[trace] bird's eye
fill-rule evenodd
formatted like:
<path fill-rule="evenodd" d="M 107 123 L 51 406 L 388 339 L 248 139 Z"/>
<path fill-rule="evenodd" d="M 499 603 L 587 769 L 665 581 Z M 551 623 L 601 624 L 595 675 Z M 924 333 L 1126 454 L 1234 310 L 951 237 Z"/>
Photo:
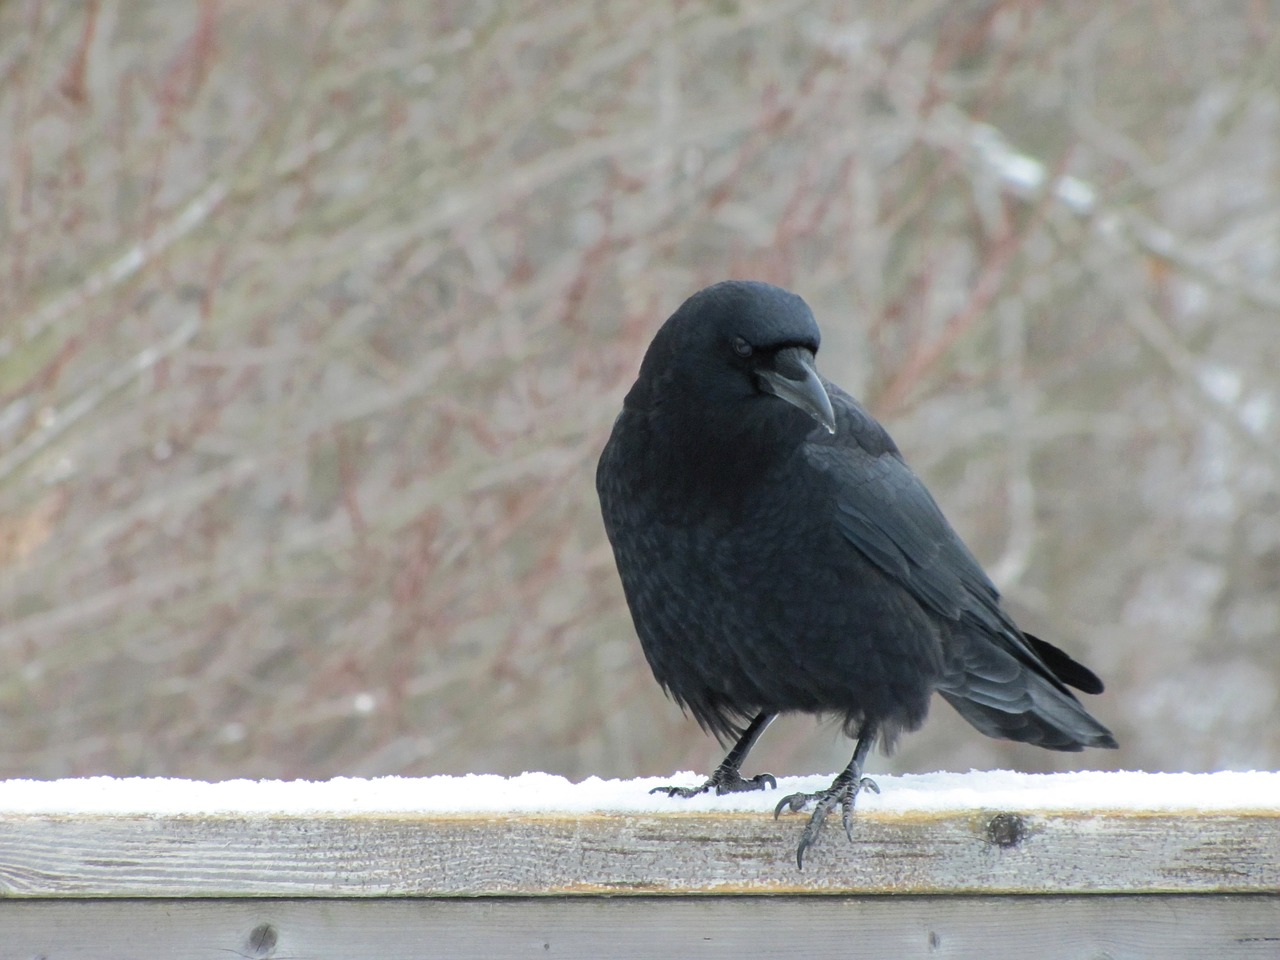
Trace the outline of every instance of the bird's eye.
<path fill-rule="evenodd" d="M 753 352 L 752 346 L 742 336 L 738 336 L 733 339 L 732 344 L 735 353 L 740 357 L 745 358 L 751 356 Z"/>

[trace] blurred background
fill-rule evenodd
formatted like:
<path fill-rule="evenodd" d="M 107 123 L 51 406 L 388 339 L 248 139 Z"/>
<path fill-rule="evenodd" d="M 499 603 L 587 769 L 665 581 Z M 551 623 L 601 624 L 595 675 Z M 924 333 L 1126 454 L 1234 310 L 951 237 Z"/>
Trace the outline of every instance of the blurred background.
<path fill-rule="evenodd" d="M 820 369 L 863 399 L 885 423 L 1026 626 L 1096 668 L 1109 690 L 1087 705 L 1118 734 L 1122 750 L 1065 756 L 983 738 L 938 700 L 928 725 L 872 770 L 1276 768 L 1280 747 L 1280 4 L 1189 0 L 1119 3 L 743 0 L 708 2 L 158 2 L 10 0 L 0 6 L 0 777 L 167 775 L 211 778 L 550 771 L 581 778 L 711 770 L 722 750 L 663 697 L 643 663 L 603 531 L 593 486 L 594 463 L 651 335 L 689 293 L 728 276 L 772 280 L 805 296 L 825 330 Z M 833 771 L 851 750 L 834 725 L 800 717 L 776 723 L 749 765 L 781 774 Z"/>

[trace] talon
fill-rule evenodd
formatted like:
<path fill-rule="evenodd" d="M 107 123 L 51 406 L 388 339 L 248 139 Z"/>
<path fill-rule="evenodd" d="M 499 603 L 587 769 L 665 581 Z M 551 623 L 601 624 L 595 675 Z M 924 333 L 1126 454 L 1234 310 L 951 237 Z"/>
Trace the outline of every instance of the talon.
<path fill-rule="evenodd" d="M 717 772 L 708 782 L 707 787 L 714 785 L 717 795 L 722 795 L 733 792 L 745 792 L 765 789 L 769 787 L 776 788 L 776 780 L 771 774 L 765 773 L 759 774 L 749 779 L 745 779 L 737 774 L 721 774 Z"/>
<path fill-rule="evenodd" d="M 673 785 L 652 788 L 648 793 L 653 794 L 663 793 L 670 797 L 690 798 L 709 791 L 714 791 L 717 796 L 729 793 L 762 790 L 768 787 L 776 789 L 777 783 L 773 775 L 766 773 L 759 774 L 749 779 L 744 779 L 735 769 L 726 770 L 722 767 L 698 787 L 685 787 Z"/>
<path fill-rule="evenodd" d="M 787 808 L 789 812 L 796 812 L 801 810 L 812 800 L 817 796 L 813 794 L 797 793 L 785 797 L 776 805 L 774 814 L 775 820 L 779 817 L 784 808 Z"/>
<path fill-rule="evenodd" d="M 664 794 L 670 798 L 679 797 L 688 799 L 701 793 L 708 789 L 708 784 L 704 784 L 699 787 L 684 787 L 672 785 L 668 786 L 661 786 L 653 788 L 648 792 L 652 795 L 661 793 Z"/>
<path fill-rule="evenodd" d="M 811 802 L 816 802 L 816 806 L 802 833 L 796 853 L 798 869 L 803 869 L 803 861 L 806 851 L 815 844 L 821 833 L 827 817 L 837 804 L 840 806 L 842 823 L 847 837 L 852 842 L 853 815 L 857 796 L 864 788 L 879 794 L 879 787 L 869 778 L 842 774 L 827 789 L 813 793 L 796 793 L 783 798 L 775 808 L 775 820 L 785 808 L 793 812 L 801 810 Z"/>
<path fill-rule="evenodd" d="M 807 836 L 803 836 L 797 848 L 796 859 L 797 857 L 797 866 L 799 870 L 803 870 L 803 861 L 804 853 L 811 844 L 811 842 Z"/>
<path fill-rule="evenodd" d="M 797 863 L 798 869 L 802 870 L 804 853 L 815 844 L 820 834 L 827 814 L 830 808 L 830 804 L 823 800 L 814 811 L 808 823 L 804 829 L 797 850 Z"/>

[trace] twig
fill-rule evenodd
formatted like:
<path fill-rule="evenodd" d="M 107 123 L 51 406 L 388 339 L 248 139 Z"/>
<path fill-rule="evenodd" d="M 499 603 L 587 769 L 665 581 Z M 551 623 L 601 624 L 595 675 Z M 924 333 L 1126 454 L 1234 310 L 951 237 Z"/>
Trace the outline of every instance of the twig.
<path fill-rule="evenodd" d="M 162 344 L 148 347 L 138 353 L 128 362 L 115 368 L 105 376 L 85 389 L 60 409 L 52 411 L 34 431 L 0 457 L 0 483 L 25 465 L 70 427 L 99 406 L 107 397 L 130 383 L 161 360 L 174 353 L 194 337 L 200 326 L 198 316 L 186 319 Z"/>
<path fill-rule="evenodd" d="M 24 339 L 32 339 L 76 309 L 132 277 L 175 243 L 205 221 L 228 196 L 230 190 L 225 180 L 219 179 L 209 184 L 185 205 L 172 219 L 161 225 L 149 236 L 139 241 L 107 266 L 89 274 L 78 286 L 54 298 L 20 324 Z"/>

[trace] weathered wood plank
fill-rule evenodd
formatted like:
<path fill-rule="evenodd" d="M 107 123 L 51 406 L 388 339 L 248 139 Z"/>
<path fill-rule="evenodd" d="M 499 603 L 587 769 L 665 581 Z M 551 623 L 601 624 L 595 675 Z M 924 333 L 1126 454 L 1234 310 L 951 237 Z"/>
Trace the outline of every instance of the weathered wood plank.
<path fill-rule="evenodd" d="M 1280 890 L 1280 815 L 1226 815 L 1061 814 L 993 810 L 942 814 L 858 813 L 852 844 L 833 823 L 799 872 L 792 858 L 802 818 L 735 813 L 352 816 L 201 816 L 5 815 L 0 818 L 0 897 L 212 897 L 285 896 L 319 897 L 693 893 L 907 893 L 916 894 L 1166 892 L 1272 892 Z"/>
<path fill-rule="evenodd" d="M 167 960 L 205 960 L 291 958 L 348 960 L 355 957 L 398 958 L 602 958 L 778 958 L 921 957 L 993 960 L 1170 960 L 1193 957 L 1220 960 L 1273 960 L 1280 952 L 1280 897 L 1226 896 L 949 897 L 681 897 L 469 899 L 252 900 L 0 901 L 0 931 L 3 957 L 96 960 L 111 957 L 163 957 Z"/>

